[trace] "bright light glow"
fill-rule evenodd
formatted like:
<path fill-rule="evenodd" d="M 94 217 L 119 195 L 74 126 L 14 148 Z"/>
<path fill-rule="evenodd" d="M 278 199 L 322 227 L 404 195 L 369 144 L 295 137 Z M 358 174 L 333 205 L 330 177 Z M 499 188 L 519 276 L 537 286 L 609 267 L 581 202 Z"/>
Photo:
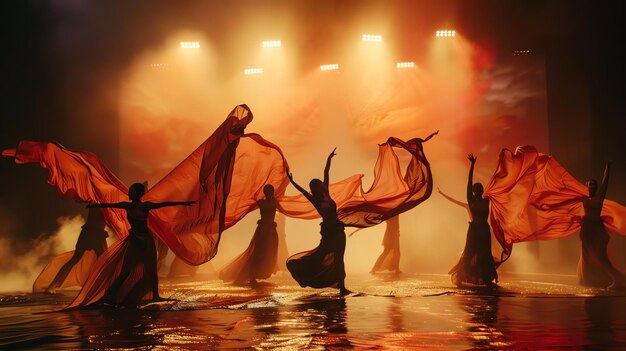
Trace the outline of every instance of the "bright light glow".
<path fill-rule="evenodd" d="M 407 68 L 413 68 L 415 67 L 415 63 L 413 62 L 398 62 L 396 65 L 396 67 L 400 69 Z"/>
<path fill-rule="evenodd" d="M 270 48 L 281 47 L 282 45 L 280 40 L 271 40 L 269 41 L 263 41 L 262 43 L 262 47 L 265 48 Z"/>
<path fill-rule="evenodd" d="M 533 52 L 530 50 L 516 50 L 512 53 L 516 56 L 520 56 L 531 55 Z"/>
<path fill-rule="evenodd" d="M 454 30 L 437 30 L 436 32 L 436 36 L 439 37 L 455 37 L 456 35 L 456 31 Z"/>
<path fill-rule="evenodd" d="M 338 70 L 339 68 L 339 64 L 325 64 L 320 66 L 320 70 L 324 71 L 333 70 Z"/>
<path fill-rule="evenodd" d="M 200 48 L 200 43 L 197 41 L 183 41 L 185 42 L 180 42 L 180 47 L 184 49 L 196 49 Z"/>
<path fill-rule="evenodd" d="M 262 74 L 263 72 L 263 68 L 246 68 L 248 69 L 244 69 L 244 74 L 247 75 L 253 75 Z"/>
<path fill-rule="evenodd" d="M 362 41 L 369 42 L 382 42 L 382 35 L 370 34 L 363 34 L 362 37 Z"/>

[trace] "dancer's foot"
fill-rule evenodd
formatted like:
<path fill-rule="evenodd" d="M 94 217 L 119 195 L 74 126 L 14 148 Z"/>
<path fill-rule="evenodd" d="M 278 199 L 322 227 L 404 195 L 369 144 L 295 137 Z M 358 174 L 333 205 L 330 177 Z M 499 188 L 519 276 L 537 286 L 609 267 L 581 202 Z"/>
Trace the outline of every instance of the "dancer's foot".
<path fill-rule="evenodd" d="M 168 298 L 162 297 L 158 295 L 157 296 L 152 298 L 150 301 L 151 303 L 158 302 L 171 301 L 175 301 L 175 299 Z"/>
<path fill-rule="evenodd" d="M 342 296 L 344 296 L 348 295 L 352 293 L 353 292 L 349 290 L 344 287 L 342 288 L 340 288 L 339 293 Z"/>

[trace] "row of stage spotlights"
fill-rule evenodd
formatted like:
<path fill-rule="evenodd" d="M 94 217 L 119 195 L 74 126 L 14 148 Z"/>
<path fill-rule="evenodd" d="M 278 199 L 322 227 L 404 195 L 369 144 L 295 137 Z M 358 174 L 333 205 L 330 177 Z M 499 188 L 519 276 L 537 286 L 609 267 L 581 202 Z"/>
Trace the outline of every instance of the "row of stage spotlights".
<path fill-rule="evenodd" d="M 263 68 L 259 67 L 255 67 L 253 68 L 248 68 L 244 69 L 244 75 L 254 75 L 263 74 Z M 340 67 L 339 64 L 334 63 L 332 64 L 325 64 L 319 66 L 321 71 L 332 71 L 339 70 Z M 415 68 L 416 66 L 415 62 L 396 62 L 396 68 L 400 69 Z"/>
<path fill-rule="evenodd" d="M 379 34 L 363 34 L 361 38 L 365 42 L 382 42 L 383 37 Z M 199 49 L 201 44 L 197 41 L 180 41 L 180 47 L 184 49 Z M 283 46 L 281 40 L 268 40 L 262 42 L 261 46 L 264 48 L 275 48 Z M 456 30 L 437 30 L 435 36 L 438 37 L 452 37 L 456 36 Z"/>

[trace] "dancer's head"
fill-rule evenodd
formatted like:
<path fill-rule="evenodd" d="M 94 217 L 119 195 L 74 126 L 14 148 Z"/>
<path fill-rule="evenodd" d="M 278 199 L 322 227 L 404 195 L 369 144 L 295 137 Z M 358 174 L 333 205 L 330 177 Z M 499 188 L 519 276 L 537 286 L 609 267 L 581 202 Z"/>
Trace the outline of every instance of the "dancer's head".
<path fill-rule="evenodd" d="M 274 194 L 275 190 L 272 184 L 266 184 L 263 188 L 264 196 L 265 194 L 266 199 L 270 199 L 274 197 Z"/>
<path fill-rule="evenodd" d="M 319 179 L 315 178 L 310 181 L 309 185 L 312 195 L 316 197 L 320 197 L 323 195 L 324 191 L 324 183 Z"/>
<path fill-rule="evenodd" d="M 588 189 L 589 195 L 591 197 L 595 196 L 597 191 L 597 181 L 594 179 L 588 180 L 586 184 Z"/>
<path fill-rule="evenodd" d="M 133 183 L 129 188 L 129 197 L 131 201 L 139 201 L 144 194 L 145 192 L 145 188 L 144 184 L 140 183 Z"/>
<path fill-rule="evenodd" d="M 472 192 L 474 196 L 478 198 L 482 198 L 483 192 L 484 191 L 483 186 L 481 183 L 474 183 L 472 187 Z"/>

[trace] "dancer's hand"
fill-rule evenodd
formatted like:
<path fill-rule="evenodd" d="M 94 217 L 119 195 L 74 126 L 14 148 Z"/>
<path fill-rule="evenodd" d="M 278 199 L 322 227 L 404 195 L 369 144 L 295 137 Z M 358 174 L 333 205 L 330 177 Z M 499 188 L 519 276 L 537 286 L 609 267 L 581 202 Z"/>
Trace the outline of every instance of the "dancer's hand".
<path fill-rule="evenodd" d="M 477 158 L 474 154 L 470 153 L 469 155 L 468 153 L 468 159 L 473 165 L 476 162 Z"/>
<path fill-rule="evenodd" d="M 336 146 L 330 154 L 329 154 L 328 158 L 331 158 L 335 156 L 336 154 Z"/>
<path fill-rule="evenodd" d="M 287 172 L 287 176 L 290 181 L 293 182 L 293 176 L 291 172 Z"/>

